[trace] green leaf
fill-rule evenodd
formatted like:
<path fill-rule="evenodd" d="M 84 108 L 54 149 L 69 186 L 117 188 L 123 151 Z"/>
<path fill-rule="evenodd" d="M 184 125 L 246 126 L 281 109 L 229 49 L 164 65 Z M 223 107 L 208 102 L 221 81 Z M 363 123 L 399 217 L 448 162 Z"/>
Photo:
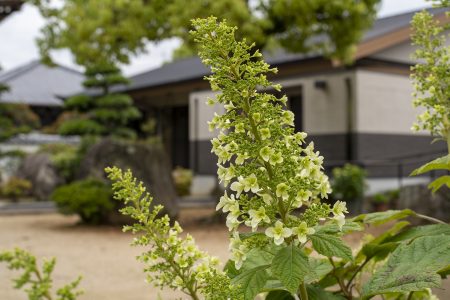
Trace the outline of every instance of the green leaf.
<path fill-rule="evenodd" d="M 418 168 L 411 173 L 410 176 L 414 176 L 418 175 L 434 170 L 450 170 L 450 154 L 436 159 Z"/>
<path fill-rule="evenodd" d="M 246 259 L 243 264 L 241 270 L 241 272 L 256 268 L 256 267 L 266 265 L 270 265 L 272 262 L 274 256 L 275 255 L 268 250 L 259 248 L 252 248 L 246 255 Z"/>
<path fill-rule="evenodd" d="M 298 247 L 291 244 L 278 252 L 273 259 L 271 268 L 274 275 L 281 281 L 288 291 L 295 295 L 299 287 L 300 283 L 304 280 L 305 276 L 309 273 L 311 269 L 309 265 L 308 258 Z"/>
<path fill-rule="evenodd" d="M 309 257 L 309 263 L 311 270 L 314 270 L 314 272 L 311 272 L 306 275 L 304 279 L 305 283 L 311 283 L 317 281 L 319 281 L 329 273 L 331 272 L 333 268 L 330 262 L 326 259 L 317 259 Z"/>
<path fill-rule="evenodd" d="M 240 274 L 236 277 L 232 279 L 232 284 L 238 286 L 237 289 L 238 294 L 245 300 L 252 300 L 261 292 L 265 285 L 269 277 L 267 273 L 266 269 L 270 267 L 270 265 L 266 265 L 264 266 L 260 266 L 250 270 L 248 270 Z"/>
<path fill-rule="evenodd" d="M 389 221 L 402 219 L 407 217 L 415 215 L 415 214 L 412 210 L 408 209 L 403 209 L 405 210 L 390 210 L 382 212 L 378 212 L 360 215 L 352 219 L 352 221 L 361 221 L 366 224 L 380 225 L 389 222 Z"/>
<path fill-rule="evenodd" d="M 396 249 L 399 245 L 398 243 L 385 243 L 380 245 L 378 244 L 369 243 L 364 245 L 361 251 L 368 259 L 376 258 L 377 261 L 382 260 L 388 255 Z"/>
<path fill-rule="evenodd" d="M 345 298 L 339 295 L 336 295 L 325 290 L 317 286 L 308 285 L 307 287 L 308 299 L 311 300 L 345 300 Z"/>
<path fill-rule="evenodd" d="M 399 233 L 401 230 L 410 225 L 410 223 L 406 221 L 402 221 L 394 224 L 392 227 L 385 231 L 374 239 L 364 245 L 356 257 L 356 259 L 363 258 L 360 256 L 364 256 L 368 259 L 374 258 L 379 261 L 384 259 L 387 255 L 396 249 L 400 242 L 391 242 L 390 239 Z"/>
<path fill-rule="evenodd" d="M 285 291 L 272 291 L 266 296 L 265 300 L 294 300 L 294 298 L 289 292 Z"/>
<path fill-rule="evenodd" d="M 445 185 L 450 188 L 450 177 L 449 175 L 445 175 L 438 178 L 432 182 L 428 185 L 428 188 L 432 190 L 433 193 L 437 192 L 443 185 Z"/>
<path fill-rule="evenodd" d="M 242 269 L 240 270 L 236 269 L 235 264 L 235 262 L 231 260 L 228 260 L 225 265 L 224 267 L 224 271 L 227 275 L 229 278 L 233 278 L 237 276 L 241 273 L 242 273 Z"/>
<path fill-rule="evenodd" d="M 450 275 L 450 265 L 448 265 L 448 266 L 438 271 L 438 274 L 443 278 L 447 278 L 447 275 Z"/>
<path fill-rule="evenodd" d="M 348 260 L 352 260 L 353 258 L 351 249 L 346 245 L 344 243 L 341 239 L 335 236 L 323 234 L 319 234 L 315 234 L 310 236 L 311 242 L 312 240 L 313 247 L 317 252 L 325 256 L 329 257 L 333 257 L 333 256 L 342 258 Z"/>
<path fill-rule="evenodd" d="M 385 265 L 378 270 L 375 274 L 365 285 L 363 289 L 363 297 L 369 297 L 375 295 L 394 292 L 403 293 L 422 290 L 427 288 L 438 287 L 441 280 L 437 272 L 450 264 L 450 236 L 424 236 L 416 239 L 409 244 L 403 244 L 396 249 L 391 255 Z"/>
<path fill-rule="evenodd" d="M 450 225 L 446 224 L 434 224 L 430 225 L 427 225 L 415 227 L 409 229 L 401 232 L 386 241 L 392 242 L 396 242 L 405 241 L 413 239 L 424 236 L 446 235 L 450 236 Z"/>
<path fill-rule="evenodd" d="M 333 234 L 340 234 L 338 233 L 346 234 L 358 231 L 360 231 L 364 230 L 364 226 L 359 222 L 351 222 L 353 221 L 346 220 L 346 222 L 340 230 L 339 226 L 335 223 L 320 225 L 315 227 L 316 233 Z"/>

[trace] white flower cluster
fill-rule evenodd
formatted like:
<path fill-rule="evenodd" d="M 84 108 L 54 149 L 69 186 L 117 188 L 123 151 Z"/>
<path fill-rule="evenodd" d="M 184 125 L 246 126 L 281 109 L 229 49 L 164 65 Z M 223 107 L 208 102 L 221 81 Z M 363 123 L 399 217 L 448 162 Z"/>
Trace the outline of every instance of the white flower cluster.
<path fill-rule="evenodd" d="M 226 223 L 233 237 L 230 246 L 237 268 L 241 265 L 247 250 L 246 241 L 240 241 L 238 229 L 241 224 L 251 227 L 252 231 L 263 230 L 268 238 L 278 246 L 288 239 L 303 243 L 307 241 L 307 236 L 313 234 L 319 218 L 307 212 L 314 204 L 320 217 L 336 218 L 341 227 L 346 204 L 339 203 L 331 210 L 328 205 L 317 206 L 321 199 L 327 197 L 331 190 L 328 178 L 323 171 L 323 158 L 318 151 L 314 151 L 314 143 L 305 143 L 306 133 L 294 131 L 294 114 L 286 108 L 288 99 L 284 96 L 279 98 L 263 90 L 273 89 L 280 92 L 281 86 L 272 84 L 266 77 L 266 73 L 277 72 L 263 61 L 261 53 L 253 50 L 251 45 L 234 40 L 234 29 L 223 23 L 216 24 L 212 17 L 206 21 L 201 30 L 194 33 L 196 40 L 202 47 L 199 52 L 204 64 L 210 65 L 213 74 L 208 77 L 213 90 L 222 92 L 214 99 L 208 99 L 208 104 L 213 105 L 220 102 L 225 108 L 225 114 L 216 114 L 209 123 L 210 130 L 218 129 L 220 133 L 212 142 L 212 152 L 218 156 L 218 176 L 220 181 L 232 191 L 220 199 L 217 209 L 227 213 Z"/>

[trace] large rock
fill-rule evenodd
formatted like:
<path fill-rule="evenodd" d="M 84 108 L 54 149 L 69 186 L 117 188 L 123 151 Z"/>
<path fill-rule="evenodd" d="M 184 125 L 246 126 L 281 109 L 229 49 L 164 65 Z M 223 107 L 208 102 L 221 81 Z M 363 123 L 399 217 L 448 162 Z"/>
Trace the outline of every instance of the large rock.
<path fill-rule="evenodd" d="M 173 217 L 177 216 L 178 212 L 177 197 L 171 175 L 171 167 L 166 153 L 162 145 L 139 142 L 126 142 L 110 139 L 104 139 L 89 148 L 82 161 L 80 167 L 77 177 L 80 179 L 90 177 L 106 180 L 106 176 L 104 169 L 111 166 L 116 166 L 124 170 L 130 169 L 135 177 L 143 183 L 154 198 L 153 204 L 162 204 L 169 215 Z"/>
<path fill-rule="evenodd" d="M 444 187 L 439 190 L 433 195 L 426 185 L 413 185 L 411 186 L 406 186 L 400 189 L 399 198 L 396 209 L 404 209 L 408 208 L 419 213 L 439 219 L 450 223 L 450 194 L 448 188 Z"/>
<path fill-rule="evenodd" d="M 33 154 L 26 156 L 17 172 L 16 176 L 22 178 L 29 180 L 32 184 L 32 193 L 36 198 L 38 200 L 42 200 L 46 201 L 49 200 L 51 194 L 57 186 L 64 183 L 64 179 L 59 175 L 57 170 L 50 158 L 50 155 L 43 153 L 36 154 Z"/>

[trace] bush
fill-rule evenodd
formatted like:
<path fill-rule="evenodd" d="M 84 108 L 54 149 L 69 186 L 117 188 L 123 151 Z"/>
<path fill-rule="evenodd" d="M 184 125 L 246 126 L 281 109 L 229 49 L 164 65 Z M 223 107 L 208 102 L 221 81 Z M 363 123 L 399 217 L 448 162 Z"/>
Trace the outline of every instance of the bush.
<path fill-rule="evenodd" d="M 10 104 L 0 103 L 0 141 L 8 139 L 16 134 L 21 133 L 26 133 L 32 130 L 40 127 L 40 120 L 38 116 L 31 110 L 29 106 L 22 104 Z"/>
<path fill-rule="evenodd" d="M 21 197 L 28 195 L 30 192 L 32 187 L 32 183 L 28 180 L 16 177 L 10 177 L 6 183 L 1 186 L 1 194 L 5 197 L 11 199 L 12 201 L 16 201 Z"/>
<path fill-rule="evenodd" d="M 362 168 L 358 166 L 350 164 L 346 164 L 341 168 L 335 168 L 332 170 L 333 180 L 332 186 L 333 192 L 333 198 L 342 200 L 348 202 L 356 201 L 363 198 L 366 186 L 366 182 L 367 172 Z"/>
<path fill-rule="evenodd" d="M 185 196 L 190 194 L 190 189 L 192 182 L 193 177 L 193 173 L 191 170 L 182 168 L 182 167 L 177 166 L 175 169 L 172 173 L 172 175 L 174 182 L 177 194 L 180 196 Z"/>
<path fill-rule="evenodd" d="M 55 202 L 60 212 L 64 214 L 78 214 L 84 223 L 94 224 L 103 223 L 107 220 L 108 214 L 113 210 L 114 206 L 112 200 L 112 194 L 109 186 L 101 181 L 94 179 L 86 179 L 84 180 L 76 181 L 70 184 L 59 187 L 51 194 L 51 200 Z"/>

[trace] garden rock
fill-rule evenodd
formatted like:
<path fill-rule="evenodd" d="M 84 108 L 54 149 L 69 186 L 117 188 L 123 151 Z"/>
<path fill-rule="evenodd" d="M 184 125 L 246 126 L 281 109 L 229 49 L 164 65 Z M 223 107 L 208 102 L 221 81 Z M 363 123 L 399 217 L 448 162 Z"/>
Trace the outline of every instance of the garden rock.
<path fill-rule="evenodd" d="M 139 142 L 121 141 L 107 138 L 100 141 L 89 148 L 86 153 L 80 165 L 79 172 L 77 175 L 78 179 L 91 177 L 107 181 L 104 169 L 111 166 L 116 166 L 124 170 L 129 169 L 133 172 L 133 175 L 141 181 L 154 198 L 153 204 L 161 204 L 165 207 L 165 211 L 172 217 L 176 217 L 178 214 L 177 197 L 171 174 L 171 166 L 166 153 L 162 145 Z"/>
<path fill-rule="evenodd" d="M 32 195 L 38 200 L 45 201 L 49 200 L 51 194 L 57 186 L 64 183 L 64 180 L 58 173 L 48 154 L 41 153 L 37 154 L 32 154 L 27 156 L 23 161 L 17 172 L 16 176 L 28 180 L 32 183 Z"/>
<path fill-rule="evenodd" d="M 449 190 L 445 187 L 442 188 L 433 195 L 426 185 L 413 185 L 401 188 L 398 202 L 397 203 L 397 209 L 403 209 L 408 208 L 418 213 L 430 216 L 442 220 L 446 222 L 450 222 L 450 197 Z"/>

